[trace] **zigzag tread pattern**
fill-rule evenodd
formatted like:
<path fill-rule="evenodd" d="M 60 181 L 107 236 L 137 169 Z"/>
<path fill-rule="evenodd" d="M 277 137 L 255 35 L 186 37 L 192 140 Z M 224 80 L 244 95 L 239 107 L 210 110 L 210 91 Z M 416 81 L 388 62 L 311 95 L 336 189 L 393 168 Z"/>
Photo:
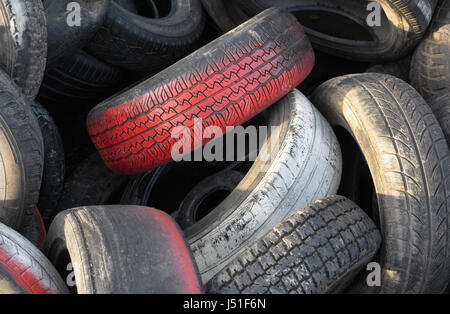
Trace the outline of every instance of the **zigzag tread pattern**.
<path fill-rule="evenodd" d="M 135 173 L 157 167 L 171 160 L 171 152 L 177 141 L 171 137 L 177 127 L 185 127 L 189 130 L 192 143 L 206 144 L 207 140 L 198 141 L 201 132 L 208 126 L 216 126 L 225 131 L 226 126 L 237 126 L 251 118 L 284 96 L 304 79 L 311 71 L 314 61 L 312 49 L 299 24 L 291 15 L 285 13 L 291 18 L 277 24 L 272 21 L 270 15 L 256 26 L 248 26 L 256 29 L 257 37 L 247 30 L 235 33 L 231 40 L 217 40 L 214 47 L 215 55 L 209 55 L 201 49 L 175 66 L 161 73 L 161 77 L 170 77 L 162 82 L 153 77 L 149 82 L 158 82 L 146 87 L 141 96 L 116 106 L 101 105 L 91 113 L 88 119 L 88 130 L 95 145 L 110 168 L 121 173 Z M 196 119 L 201 119 L 203 123 L 201 128 L 195 127 L 194 123 Z M 174 71 L 179 65 L 180 71 Z M 192 149 L 199 147 L 193 145 Z"/>

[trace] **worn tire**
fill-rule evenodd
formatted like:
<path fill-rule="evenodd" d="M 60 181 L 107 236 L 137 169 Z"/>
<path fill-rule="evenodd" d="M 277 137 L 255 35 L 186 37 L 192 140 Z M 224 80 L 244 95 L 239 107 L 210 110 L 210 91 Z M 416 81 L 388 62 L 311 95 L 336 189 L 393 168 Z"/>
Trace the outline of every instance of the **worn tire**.
<path fill-rule="evenodd" d="M 233 5 L 233 2 L 227 1 L 226 3 L 222 0 L 202 0 L 202 4 L 208 14 L 211 18 L 216 24 L 224 33 L 229 31 L 246 21 L 249 17 L 237 6 Z"/>
<path fill-rule="evenodd" d="M 98 205 L 108 205 L 119 204 L 122 194 L 129 179 L 128 177 L 116 174 L 106 167 L 98 153 L 94 153 L 79 164 L 72 174 L 68 177 L 64 185 L 63 192 L 58 204 L 59 211 L 81 206 Z"/>
<path fill-rule="evenodd" d="M 204 218 L 184 231 L 187 237 L 201 274 L 203 282 L 207 282 L 250 244 L 265 234 L 276 225 L 303 207 L 319 199 L 335 193 L 339 186 L 342 168 L 341 152 L 336 138 L 329 124 L 300 91 L 295 90 L 269 109 L 267 125 L 276 129 L 269 128 L 267 140 L 253 165 L 244 178 L 230 195 Z"/>
<path fill-rule="evenodd" d="M 442 129 L 447 141 L 447 144 L 450 148 L 450 91 L 436 97 L 431 98 L 428 102 Z"/>
<path fill-rule="evenodd" d="M 410 70 L 411 56 L 406 58 L 402 59 L 395 62 L 392 62 L 374 65 L 368 68 L 365 72 L 368 73 L 375 73 L 388 74 L 396 77 L 408 83 L 409 83 L 409 76 Z"/>
<path fill-rule="evenodd" d="M 353 0 L 288 0 L 284 1 L 272 0 L 230 0 L 240 6 L 250 17 L 269 7 L 279 6 L 287 9 L 297 16 L 302 24 L 314 47 L 322 51 L 353 60 L 372 62 L 379 62 L 398 59 L 405 55 L 418 44 L 425 33 L 430 22 L 437 0 L 378 0 L 383 9 L 380 26 L 370 27 L 366 21 L 370 12 L 366 9 L 369 1 Z M 340 16 L 340 18 L 330 21 L 334 16 Z"/>
<path fill-rule="evenodd" d="M 34 213 L 33 219 L 27 230 L 25 231 L 24 236 L 36 247 L 42 251 L 44 250 L 44 246 L 46 235 L 46 229 L 41 215 L 38 209 L 36 209 Z"/>
<path fill-rule="evenodd" d="M 39 101 L 46 105 L 58 105 L 62 106 L 71 105 L 85 105 L 92 106 L 114 93 L 121 84 L 123 79 L 123 72 L 115 67 L 108 65 L 92 56 L 82 50 L 80 50 L 65 60 L 64 60 L 55 68 L 47 70 L 39 93 Z"/>
<path fill-rule="evenodd" d="M 253 243 L 210 281 L 207 286 L 208 292 L 226 294 L 261 294 L 265 293 L 278 294 L 296 293 L 301 294 L 338 293 L 343 291 L 351 280 L 373 259 L 381 243 L 381 236 L 373 221 L 356 205 L 352 201 L 340 196 L 330 196 L 302 209 L 276 226 L 264 236 Z"/>
<path fill-rule="evenodd" d="M 44 155 L 43 140 L 37 119 L 34 115 L 30 106 L 19 92 L 6 74 L 0 69 L 0 166 L 2 175 L 0 177 L 0 189 L 2 193 L 0 200 L 0 222 L 5 224 L 17 230 L 24 231 L 30 223 L 37 205 L 44 163 Z"/>
<path fill-rule="evenodd" d="M 54 267 L 43 254 L 43 253 L 26 239 L 15 231 L 0 223 L 0 294 L 52 294 L 67 293 L 68 291 L 62 279 Z"/>
<path fill-rule="evenodd" d="M 0 0 L 0 7 L 0 37 L 2 41 L 0 56 L 0 68 L 6 72 L 24 95 L 28 101 L 33 101 L 38 92 L 44 73 L 46 65 L 47 43 L 47 34 L 46 21 L 41 0 Z"/>
<path fill-rule="evenodd" d="M 243 179 L 245 174 L 236 170 L 230 170 L 223 170 L 215 174 L 204 179 L 191 190 L 187 194 L 181 203 L 178 211 L 176 215 L 176 220 L 182 229 L 186 229 L 194 225 L 197 220 L 201 204 L 208 198 L 214 197 L 215 193 L 219 192 L 231 194 Z M 221 200 L 215 200 L 218 202 Z"/>
<path fill-rule="evenodd" d="M 411 66 L 411 71 L 410 75 L 411 83 L 427 100 L 440 94 L 450 91 L 450 1 L 443 0 L 437 10 L 428 34 L 417 48 L 414 54 Z"/>
<path fill-rule="evenodd" d="M 59 270 L 66 271 L 66 261 L 72 262 L 76 283 L 76 292 L 83 294 L 176 293 L 189 294 L 200 293 L 202 289 L 198 277 L 198 273 L 190 252 L 178 227 L 166 213 L 146 207 L 132 206 L 94 206 L 77 208 L 62 212 L 56 217 L 49 230 L 45 250 L 50 259 Z"/>
<path fill-rule="evenodd" d="M 43 138 L 44 146 L 44 164 L 42 180 L 39 197 L 38 208 L 45 223 L 48 225 L 51 219 L 54 215 L 57 208 L 58 202 L 61 195 L 64 183 L 65 166 L 64 151 L 62 141 L 55 123 L 47 110 L 40 105 L 36 100 L 31 105 L 32 110 L 38 121 Z"/>
<path fill-rule="evenodd" d="M 172 160 L 172 151 L 179 151 L 184 144 L 172 137 L 182 126 L 189 135 L 185 135 L 183 142 L 188 141 L 190 135 L 193 150 L 207 143 L 205 138 L 202 143 L 195 139 L 202 138 L 203 130 L 210 126 L 218 126 L 224 134 L 227 126 L 237 126 L 250 119 L 284 96 L 302 81 L 311 71 L 314 61 L 314 54 L 309 42 L 295 18 L 283 10 L 274 8 L 267 10 L 241 26 L 217 39 L 177 63 L 131 89 L 98 105 L 89 113 L 87 125 L 91 139 L 105 162 L 113 171 L 124 174 L 136 174 L 158 167 Z M 202 126 L 195 127 L 194 122 L 201 118 Z M 183 153 L 188 154 L 189 147 Z"/>
<path fill-rule="evenodd" d="M 75 53 L 79 49 L 83 48 L 99 29 L 102 25 L 109 7 L 109 0 L 77 0 L 77 3 L 80 7 L 80 25 L 70 26 L 68 22 L 69 14 L 74 11 L 68 10 L 68 4 L 74 2 L 71 0 L 43 0 L 44 9 L 47 21 L 48 39 L 47 69 L 57 66 L 61 61 Z"/>
<path fill-rule="evenodd" d="M 376 191 L 381 229 L 384 240 L 380 256 L 382 270 L 381 287 L 376 291 L 391 293 L 439 293 L 443 291 L 449 277 L 449 247 L 450 173 L 449 163 L 450 155 L 444 136 L 435 117 L 426 103 L 414 88 L 402 81 L 389 75 L 368 73 L 344 76 L 327 81 L 317 88 L 312 97 L 312 101 L 334 126 L 343 128 L 349 132 L 357 143 L 368 165 Z M 344 176 L 354 176 L 351 172 Z"/>
<path fill-rule="evenodd" d="M 121 67 L 131 71 L 158 71 L 183 57 L 195 48 L 195 44 L 202 33 L 205 23 L 200 0 L 171 0 L 171 10 L 168 16 L 158 19 L 145 17 L 129 11 L 116 2 L 112 1 L 103 25 L 87 46 L 88 51 L 94 55 L 112 65 Z"/>

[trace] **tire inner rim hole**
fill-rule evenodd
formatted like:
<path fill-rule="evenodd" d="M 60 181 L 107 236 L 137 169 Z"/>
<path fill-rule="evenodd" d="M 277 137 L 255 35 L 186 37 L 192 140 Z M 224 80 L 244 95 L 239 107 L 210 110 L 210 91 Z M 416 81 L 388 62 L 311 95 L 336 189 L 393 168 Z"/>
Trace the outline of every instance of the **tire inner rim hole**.
<path fill-rule="evenodd" d="M 219 188 L 221 189 L 216 189 L 208 193 L 202 197 L 199 203 L 194 209 L 193 213 L 194 217 L 193 217 L 195 222 L 199 221 L 206 216 L 224 200 L 233 192 L 225 188 Z"/>
<path fill-rule="evenodd" d="M 363 21 L 351 16 L 351 15 L 339 10 L 315 6 L 313 7 L 294 7 L 289 10 L 299 21 L 303 26 L 317 33 L 323 34 L 337 38 L 358 41 L 373 41 L 374 39 L 371 31 L 368 25 Z"/>

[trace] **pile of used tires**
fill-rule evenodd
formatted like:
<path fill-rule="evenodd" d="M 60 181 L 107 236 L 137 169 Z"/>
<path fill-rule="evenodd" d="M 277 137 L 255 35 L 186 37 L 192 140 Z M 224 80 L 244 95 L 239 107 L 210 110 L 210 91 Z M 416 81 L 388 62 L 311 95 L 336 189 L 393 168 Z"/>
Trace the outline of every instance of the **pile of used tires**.
<path fill-rule="evenodd" d="M 245 0 L 0 0 L 0 293 L 335 293 L 449 293 L 450 269 L 450 0 L 378 0 Z"/>

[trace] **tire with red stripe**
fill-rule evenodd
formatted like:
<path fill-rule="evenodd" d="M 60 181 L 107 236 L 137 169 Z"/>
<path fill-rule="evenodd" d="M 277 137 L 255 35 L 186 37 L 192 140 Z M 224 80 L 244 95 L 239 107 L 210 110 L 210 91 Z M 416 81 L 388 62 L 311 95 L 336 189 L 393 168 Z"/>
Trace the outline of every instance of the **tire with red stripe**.
<path fill-rule="evenodd" d="M 92 140 L 105 162 L 113 171 L 124 174 L 135 174 L 160 166 L 173 160 L 171 153 L 179 143 L 172 137 L 180 126 L 187 128 L 192 144 L 191 151 L 207 143 L 209 139 L 197 140 L 207 126 L 217 126 L 225 133 L 227 127 L 240 125 L 280 99 L 300 83 L 311 72 L 314 62 L 314 52 L 301 26 L 293 15 L 282 9 L 271 8 L 207 45 L 163 71 L 129 90 L 98 105 L 88 115 L 88 130 Z M 194 122 L 201 118 L 201 127 L 194 128 Z M 189 139 L 188 135 L 183 141 Z"/>
<path fill-rule="evenodd" d="M 90 207 L 81 207 L 65 211 L 57 215 L 50 228 L 46 242 L 45 253 L 63 276 L 68 278 L 67 282 L 73 293 L 90 294 L 168 293 L 197 294 L 202 292 L 197 269 L 192 256 L 179 228 L 167 214 L 147 207 L 135 206 L 94 206 Z"/>
<path fill-rule="evenodd" d="M 68 291 L 62 279 L 54 267 L 37 247 L 36 247 L 21 235 L 5 225 L 0 223 L 0 294 L 52 294 L 67 293 Z"/>

